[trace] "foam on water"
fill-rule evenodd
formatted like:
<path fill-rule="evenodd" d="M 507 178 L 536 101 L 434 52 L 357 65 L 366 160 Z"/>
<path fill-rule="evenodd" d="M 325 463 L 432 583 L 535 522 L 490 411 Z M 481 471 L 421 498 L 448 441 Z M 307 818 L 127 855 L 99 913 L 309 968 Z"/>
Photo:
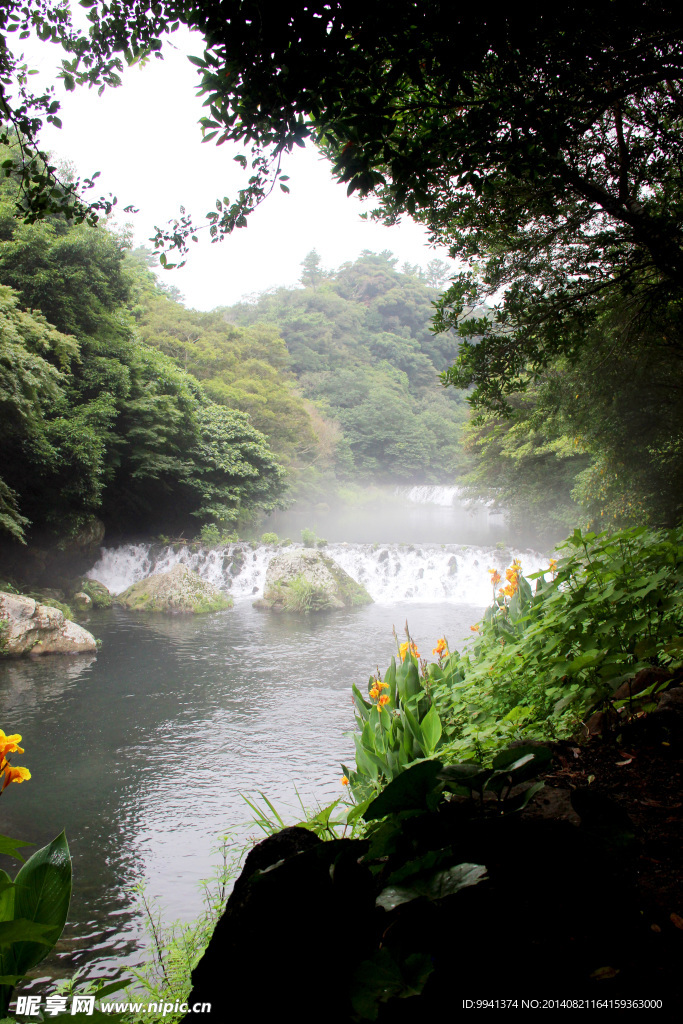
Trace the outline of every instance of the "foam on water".
<path fill-rule="evenodd" d="M 327 546 L 324 550 L 356 581 L 364 585 L 375 602 L 382 604 L 411 603 L 443 603 L 485 605 L 492 599 L 488 569 L 498 568 L 502 573 L 514 558 L 520 558 L 525 575 L 546 568 L 547 558 L 536 551 L 460 545 L 380 545 L 340 543 Z M 114 595 L 150 575 L 167 572 L 179 563 L 185 565 L 238 601 L 262 596 L 267 566 L 277 550 L 272 546 L 260 545 L 253 550 L 249 544 L 238 543 L 219 548 L 191 546 L 129 545 L 102 550 L 100 559 L 87 574 L 103 583 Z"/>

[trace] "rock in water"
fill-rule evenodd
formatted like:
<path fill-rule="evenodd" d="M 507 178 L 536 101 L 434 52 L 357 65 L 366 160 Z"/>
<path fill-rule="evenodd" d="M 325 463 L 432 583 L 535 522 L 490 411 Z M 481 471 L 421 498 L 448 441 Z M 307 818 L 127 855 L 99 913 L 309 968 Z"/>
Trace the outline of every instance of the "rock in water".
<path fill-rule="evenodd" d="M 0 623 L 4 627 L 0 633 L 0 652 L 8 656 L 41 655 L 55 653 L 69 654 L 88 653 L 97 651 L 97 642 L 89 632 L 79 625 L 65 618 L 62 611 L 50 606 L 39 604 L 32 598 L 0 591 Z"/>
<path fill-rule="evenodd" d="M 356 582 L 331 558 L 320 551 L 305 548 L 280 552 L 272 558 L 267 568 L 263 599 L 254 602 L 254 607 L 276 611 L 290 611 L 311 612 L 341 609 L 372 603 L 372 599 L 363 585 Z"/>
<path fill-rule="evenodd" d="M 132 610 L 161 612 L 168 614 L 202 614 L 222 610 L 233 606 L 232 599 L 223 594 L 214 585 L 203 579 L 196 573 L 183 565 L 177 565 L 167 573 L 150 576 L 132 585 L 116 598 L 116 602 Z"/>

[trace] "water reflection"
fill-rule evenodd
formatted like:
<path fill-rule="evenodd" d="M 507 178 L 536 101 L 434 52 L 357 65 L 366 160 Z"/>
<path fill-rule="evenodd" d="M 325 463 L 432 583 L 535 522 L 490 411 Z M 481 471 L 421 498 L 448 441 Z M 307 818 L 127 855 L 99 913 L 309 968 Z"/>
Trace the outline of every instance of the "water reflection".
<path fill-rule="evenodd" d="M 162 899 L 167 920 L 196 917 L 202 907 L 197 881 L 212 874 L 215 840 L 230 824 L 242 822 L 244 834 L 253 830 L 242 794 L 265 792 L 278 808 L 296 808 L 296 789 L 307 806 L 339 797 L 340 762 L 352 759 L 353 742 L 345 733 L 354 727 L 350 683 L 363 683 L 378 664 L 383 671 L 394 649 L 392 625 L 401 631 L 407 609 L 377 605 L 321 617 L 272 616 L 254 611 L 246 601 L 228 612 L 199 619 L 140 617 L 117 608 L 92 618 L 90 626 L 103 643 L 97 657 L 6 663 L 0 666 L 1 728 L 22 733 L 27 753 L 21 759 L 32 771 L 31 784 L 9 788 L 3 798 L 3 832 L 44 844 L 65 827 L 74 859 L 75 885 L 69 924 L 57 951 L 39 972 L 71 973 L 76 965 L 91 963 L 96 974 L 109 973 L 120 961 L 133 958 L 140 941 L 140 920 L 127 888 L 144 879 L 150 896 Z M 420 648 L 429 654 L 438 637 L 445 634 L 454 643 L 466 634 L 480 610 L 466 605 L 409 605 L 411 630 Z"/>

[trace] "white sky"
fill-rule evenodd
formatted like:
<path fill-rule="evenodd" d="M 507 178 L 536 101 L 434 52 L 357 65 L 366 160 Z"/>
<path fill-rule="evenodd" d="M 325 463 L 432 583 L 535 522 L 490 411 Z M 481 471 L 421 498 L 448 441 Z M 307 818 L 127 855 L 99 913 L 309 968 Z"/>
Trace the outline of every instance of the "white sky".
<path fill-rule="evenodd" d="M 179 215 L 180 204 L 201 224 L 204 214 L 214 207 L 216 198 L 233 197 L 248 175 L 232 159 L 241 149 L 202 144 L 198 119 L 205 114 L 195 90 L 199 79 L 186 54 L 202 54 L 202 37 L 181 29 L 170 38 L 175 48 L 164 46 L 164 61 L 153 59 L 144 67 L 127 68 L 121 88 L 107 90 L 98 98 L 97 91 L 79 88 L 68 94 L 58 81 L 55 94 L 62 104 L 62 130 L 47 125 L 40 141 L 59 160 L 72 160 L 81 178 L 99 170 L 96 195 L 112 192 L 118 197 L 116 222 L 133 224 L 135 244 L 149 244 L 154 228 Z M 315 247 L 327 269 L 356 258 L 363 249 L 390 250 L 401 260 L 425 266 L 431 258 L 447 259 L 447 250 L 429 248 L 425 230 L 408 219 L 392 229 L 360 219 L 359 213 L 374 206 L 346 196 L 346 187 L 333 181 L 328 165 L 311 146 L 291 154 L 282 169 L 290 176 L 288 196 L 276 189 L 241 229 L 218 244 L 209 244 L 208 231 L 200 232 L 200 244 L 192 244 L 185 268 L 159 272 L 162 280 L 179 288 L 188 306 L 203 310 L 238 301 L 242 296 L 297 282 L 303 257 Z M 30 39 L 21 44 L 30 66 L 40 71 L 31 84 L 56 82 L 55 70 L 66 55 L 59 46 Z M 132 203 L 140 212 L 134 215 L 123 214 L 123 208 Z"/>

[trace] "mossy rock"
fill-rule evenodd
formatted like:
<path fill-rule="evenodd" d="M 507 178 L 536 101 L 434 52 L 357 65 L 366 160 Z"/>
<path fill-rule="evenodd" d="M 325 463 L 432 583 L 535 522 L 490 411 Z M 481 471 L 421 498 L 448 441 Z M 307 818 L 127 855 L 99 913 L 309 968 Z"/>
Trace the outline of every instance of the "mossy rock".
<path fill-rule="evenodd" d="M 92 603 L 93 609 L 105 609 L 111 607 L 113 601 L 112 596 L 106 586 L 94 579 L 84 578 L 81 582 L 79 589 L 89 597 Z"/>
<path fill-rule="evenodd" d="M 313 612 L 339 610 L 372 603 L 372 599 L 365 588 L 354 580 L 330 557 L 315 549 L 305 548 L 289 551 L 281 551 L 271 559 L 267 570 L 263 598 L 254 602 L 254 607 L 267 610 L 280 611 Z"/>
<path fill-rule="evenodd" d="M 185 566 L 179 564 L 167 573 L 150 576 L 128 588 L 116 598 L 116 603 L 135 611 L 156 612 L 167 614 L 205 614 L 222 610 L 232 607 L 233 603 L 232 599 L 220 591 L 213 585 Z"/>

